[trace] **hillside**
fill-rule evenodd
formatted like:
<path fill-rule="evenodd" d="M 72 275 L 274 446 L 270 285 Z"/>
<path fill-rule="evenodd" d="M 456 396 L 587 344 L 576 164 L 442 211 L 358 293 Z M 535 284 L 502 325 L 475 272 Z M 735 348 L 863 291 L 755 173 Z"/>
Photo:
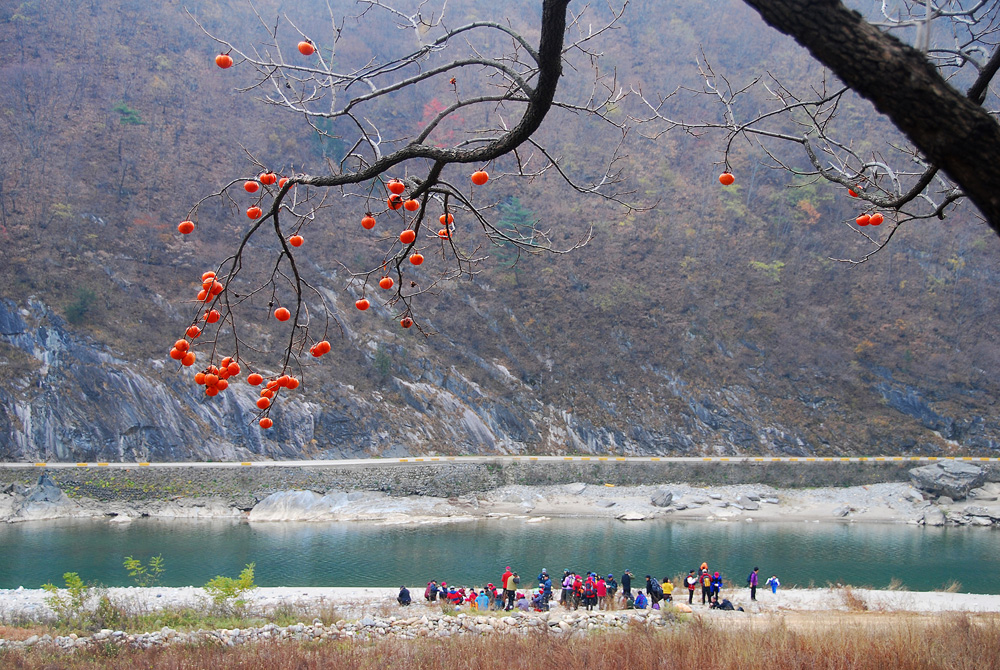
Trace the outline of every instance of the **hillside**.
<path fill-rule="evenodd" d="M 7 460 L 179 460 L 385 456 L 425 453 L 820 454 L 991 453 L 1000 448 L 997 262 L 1000 243 L 968 207 L 944 221 L 909 224 L 871 261 L 855 266 L 829 260 L 863 254 L 862 240 L 844 224 L 856 211 L 845 193 L 766 168 L 759 153 L 741 146 L 734 158 L 737 187 L 718 188 L 719 143 L 672 132 L 653 141 L 631 136 L 621 165 L 638 202 L 657 207 L 627 216 L 607 203 L 577 196 L 549 176 L 528 182 L 498 180 L 491 188 L 504 210 L 551 225 L 557 243 L 569 246 L 594 226 L 594 240 L 573 254 L 523 257 L 514 267 L 500 250 L 475 279 L 442 283 L 417 306 L 429 337 L 399 328 L 391 311 L 378 304 L 361 314 L 341 266 L 378 263 L 378 248 L 360 227 L 354 205 L 337 207 L 305 232 L 304 267 L 335 313 L 331 353 L 320 362 L 302 359 L 302 389 L 272 412 L 276 427 L 265 434 L 253 423 L 255 393 L 241 383 L 219 398 L 207 398 L 164 354 L 192 319 L 197 277 L 227 256 L 247 220 L 235 205 L 204 208 L 198 236 L 182 239 L 174 229 L 195 202 L 233 180 L 256 173 L 243 148 L 277 169 L 322 171 L 326 158 L 344 150 L 295 119 L 233 90 L 248 82 L 211 64 L 217 48 L 174 0 L 161 3 L 30 4 L 0 10 L 0 458 Z M 636 2 L 601 47 L 620 82 L 663 91 L 698 83 L 695 61 L 704 53 L 736 79 L 779 70 L 804 87 L 821 72 L 792 42 L 769 30 L 741 2 L 687 3 L 665 16 L 660 2 Z M 575 175 L 589 175 L 617 140 L 597 123 L 560 111 L 545 121 L 539 136 Z M 198 18 L 212 31 L 248 38 L 258 30 L 244 3 L 223 0 L 200 7 Z M 339 48 L 345 59 L 393 48 L 394 33 L 351 22 Z M 483 10 L 478 3 L 448 4 L 456 19 L 518 17 L 530 37 L 536 4 L 522 0 Z M 844 120 L 862 142 L 892 130 L 861 100 L 845 105 Z M 441 91 L 423 90 L 381 110 L 386 124 L 422 117 Z M 716 112 L 698 96 L 679 96 L 676 113 L 689 119 Z M 264 321 L 248 325 L 250 338 L 272 351 L 283 335 Z M 322 12 L 321 3 L 263 3 L 261 14 Z M 589 72 L 568 72 L 561 91 L 569 97 L 586 95 Z M 258 367 L 276 369 L 277 357 L 254 353 Z"/>

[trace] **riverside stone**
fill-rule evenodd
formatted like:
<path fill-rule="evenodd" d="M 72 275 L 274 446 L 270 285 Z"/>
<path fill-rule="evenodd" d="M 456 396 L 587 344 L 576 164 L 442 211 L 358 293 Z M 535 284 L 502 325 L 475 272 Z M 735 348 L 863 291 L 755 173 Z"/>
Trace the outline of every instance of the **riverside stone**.
<path fill-rule="evenodd" d="M 914 486 L 935 495 L 949 497 L 956 500 L 966 498 L 971 490 L 982 486 L 986 481 L 986 472 L 979 466 L 961 461 L 939 461 L 926 466 L 911 469 L 909 473 Z"/>
<path fill-rule="evenodd" d="M 944 526 L 947 520 L 945 514 L 939 507 L 932 506 L 925 509 L 922 517 L 924 525 L 931 526 Z"/>
<path fill-rule="evenodd" d="M 656 507 L 668 507 L 672 502 L 673 498 L 673 494 L 669 489 L 661 488 L 654 493 L 651 498 L 651 504 Z"/>

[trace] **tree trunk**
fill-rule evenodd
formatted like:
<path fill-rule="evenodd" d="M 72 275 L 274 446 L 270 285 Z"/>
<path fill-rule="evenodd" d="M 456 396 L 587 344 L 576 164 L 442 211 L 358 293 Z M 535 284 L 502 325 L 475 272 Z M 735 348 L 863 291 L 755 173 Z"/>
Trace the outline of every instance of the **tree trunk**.
<path fill-rule="evenodd" d="M 994 231 L 1000 236 L 1000 125 L 978 104 L 950 86 L 923 54 L 866 22 L 860 14 L 847 8 L 838 0 L 743 0 L 759 12 L 769 25 L 794 38 L 858 94 L 868 99 L 898 127 L 931 162 L 946 172 L 978 208 Z"/>

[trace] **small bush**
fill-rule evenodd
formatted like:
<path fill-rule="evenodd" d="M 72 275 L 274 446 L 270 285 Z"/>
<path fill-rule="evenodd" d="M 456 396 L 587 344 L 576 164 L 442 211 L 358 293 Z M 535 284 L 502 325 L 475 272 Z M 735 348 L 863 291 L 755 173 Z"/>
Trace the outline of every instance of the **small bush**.
<path fill-rule="evenodd" d="M 58 625 L 83 628 L 91 621 L 87 609 L 87 602 L 92 596 L 92 587 L 87 586 L 76 572 L 68 572 L 63 575 L 66 589 L 60 589 L 52 583 L 43 584 L 41 588 L 49 594 L 44 598 L 46 604 L 53 611 Z"/>
<path fill-rule="evenodd" d="M 144 565 L 141 560 L 128 556 L 124 559 L 124 566 L 128 572 L 129 576 L 133 578 L 137 586 L 142 587 L 150 587 L 159 584 L 160 577 L 165 571 L 162 555 L 158 555 L 150 558 L 148 565 Z"/>
<path fill-rule="evenodd" d="M 893 577 L 890 581 L 889 585 L 887 586 L 887 590 L 892 591 L 907 591 L 909 590 L 901 580 L 895 577 Z"/>
<path fill-rule="evenodd" d="M 858 594 L 849 586 L 843 586 L 839 592 L 842 601 L 849 611 L 857 612 L 866 611 L 870 608 L 864 598 Z"/>
<path fill-rule="evenodd" d="M 241 613 L 246 607 L 246 596 L 258 587 L 254 582 L 254 563 L 249 563 L 241 572 L 238 578 L 234 579 L 230 577 L 216 576 L 203 587 L 220 611 L 232 613 Z"/>
<path fill-rule="evenodd" d="M 952 579 L 936 590 L 940 592 L 955 593 L 959 592 L 961 590 L 962 586 L 961 582 L 955 579 Z"/>
<path fill-rule="evenodd" d="M 97 297 L 96 293 L 91 289 L 84 287 L 80 287 L 75 291 L 73 300 L 65 309 L 64 313 L 66 318 L 71 324 L 78 325 L 85 322 L 90 315 L 91 309 L 96 301 Z"/>

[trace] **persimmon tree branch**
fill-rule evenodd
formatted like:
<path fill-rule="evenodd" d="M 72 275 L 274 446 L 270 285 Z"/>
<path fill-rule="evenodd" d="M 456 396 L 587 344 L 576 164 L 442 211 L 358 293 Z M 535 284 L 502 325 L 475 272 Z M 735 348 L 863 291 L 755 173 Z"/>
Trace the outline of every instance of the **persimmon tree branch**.
<path fill-rule="evenodd" d="M 203 375 L 215 374 L 215 351 L 227 337 L 240 352 L 260 352 L 246 341 L 246 313 L 266 298 L 266 317 L 286 321 L 281 356 L 258 403 L 260 425 L 269 428 L 271 408 L 305 350 L 322 357 L 332 315 L 323 290 L 308 281 L 296 250 L 327 209 L 333 213 L 356 212 L 364 228 L 385 230 L 387 222 L 402 233 L 378 234 L 382 260 L 361 270 L 337 262 L 362 311 L 378 300 L 405 327 L 427 332 L 416 318 L 415 300 L 447 279 L 476 276 L 489 248 L 508 247 L 521 253 L 565 253 L 588 243 L 592 233 L 585 231 L 565 248 L 554 247 L 549 231 L 534 223 L 509 227 L 493 221 L 498 199 L 489 199 L 484 181 L 537 177 L 551 171 L 576 191 L 633 209 L 616 166 L 630 128 L 611 113 L 629 96 L 612 73 L 601 73 L 593 44 L 616 26 L 628 2 L 614 9 L 597 25 L 567 11 L 569 0 L 543 0 L 537 46 L 510 26 L 484 20 L 448 27 L 442 13 L 422 2 L 410 13 L 377 0 L 361 0 L 359 20 L 380 13 L 415 39 L 411 52 L 385 60 L 375 57 L 351 67 L 337 52 L 344 23 L 331 17 L 332 40 L 309 34 L 287 16 L 271 23 L 250 6 L 267 38 L 244 47 L 201 28 L 223 48 L 216 64 L 249 74 L 237 90 L 301 117 L 320 138 L 349 138 L 344 152 L 323 171 L 296 171 L 277 181 L 270 166 L 250 156 L 261 175 L 231 182 L 214 196 L 234 205 L 242 185 L 255 198 L 245 212 L 252 222 L 242 233 L 235 252 L 204 282 L 209 288 L 199 299 L 194 328 L 214 312 L 214 346 Z M 553 109 L 601 118 L 622 136 L 598 177 L 587 183 L 570 174 L 535 136 Z M 383 119 L 378 108 L 407 91 L 445 83 L 454 98 L 432 109 L 415 130 L 396 128 Z M 594 84 L 585 100 L 556 100 L 565 61 L 579 57 L 593 72 Z M 495 121 L 475 128 L 462 125 L 464 113 L 484 111 Z M 325 322 L 322 341 L 311 332 L 314 296 Z M 479 225 L 482 243 L 453 225 L 456 216 Z M 267 252 L 271 268 L 247 275 L 251 257 Z M 498 36 L 509 45 L 501 55 L 480 45 Z M 264 366 L 241 354 L 230 356 L 252 370 Z M 199 202 L 188 216 L 200 226 L 199 211 L 208 201 Z M 429 273 L 423 254 L 433 251 L 435 269 Z M 464 180 L 455 179 L 453 166 L 464 166 Z"/>

